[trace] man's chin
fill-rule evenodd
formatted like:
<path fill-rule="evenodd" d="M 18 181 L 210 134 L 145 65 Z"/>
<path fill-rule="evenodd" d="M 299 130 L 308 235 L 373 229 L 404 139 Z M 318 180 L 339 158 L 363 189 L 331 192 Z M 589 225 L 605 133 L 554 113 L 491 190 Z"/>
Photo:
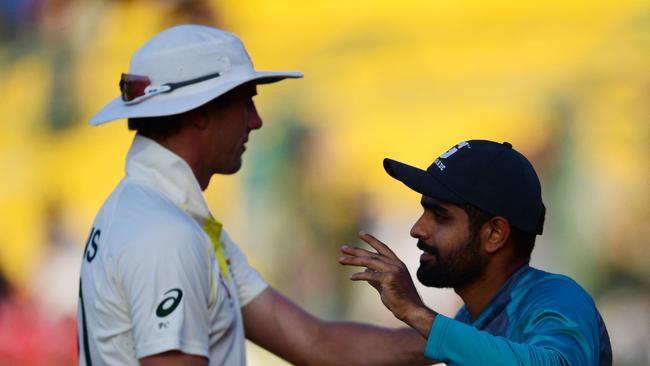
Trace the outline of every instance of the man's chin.
<path fill-rule="evenodd" d="M 227 175 L 232 175 L 236 173 L 240 170 L 240 168 L 236 168 L 238 169 L 226 170 L 218 174 Z"/>
<path fill-rule="evenodd" d="M 231 175 L 236 173 L 240 170 L 242 165 L 242 161 L 240 160 L 236 163 L 234 163 L 228 166 L 221 167 L 217 172 L 216 170 L 216 174 L 227 175 Z"/>

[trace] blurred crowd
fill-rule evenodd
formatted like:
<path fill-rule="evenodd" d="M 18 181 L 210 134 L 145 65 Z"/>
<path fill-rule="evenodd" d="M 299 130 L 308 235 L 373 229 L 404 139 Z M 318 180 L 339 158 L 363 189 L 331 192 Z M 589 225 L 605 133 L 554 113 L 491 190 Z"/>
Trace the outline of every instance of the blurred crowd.
<path fill-rule="evenodd" d="M 492 8 L 476 9 L 477 3 L 435 8 L 426 0 L 400 6 L 370 2 L 291 2 L 183 0 L 0 0 L 0 78 L 2 82 L 0 160 L 3 175 L 0 191 L 0 365 L 68 365 L 76 363 L 76 306 L 80 255 L 96 209 L 123 172 L 122 160 L 132 137 L 123 124 L 93 130 L 85 122 L 98 107 L 117 94 L 119 73 L 127 70 L 129 56 L 147 37 L 175 23 L 213 24 L 241 35 L 261 69 L 286 64 L 306 72 L 306 78 L 266 97 L 262 88 L 257 102 L 267 125 L 254 135 L 241 175 L 220 179 L 206 194 L 210 205 L 267 280 L 313 312 L 330 319 L 356 319 L 398 325 L 383 308 L 372 289 L 348 282 L 349 272 L 336 264 L 340 244 L 355 242 L 358 230 L 370 231 L 388 242 L 413 270 L 418 252 L 407 231 L 419 212 L 419 200 L 387 179 L 381 170 L 381 158 L 389 156 L 423 166 L 458 140 L 477 138 L 508 140 L 530 157 L 541 176 L 548 213 L 545 233 L 538 241 L 533 257 L 534 266 L 574 276 L 594 297 L 610 331 L 616 365 L 650 365 L 650 224 L 650 4 L 634 1 L 570 4 L 554 0 L 539 9 L 497 0 Z M 451 291 L 420 288 L 425 302 L 451 316 L 460 304 Z M 250 364 L 280 362 L 251 348 Z"/>

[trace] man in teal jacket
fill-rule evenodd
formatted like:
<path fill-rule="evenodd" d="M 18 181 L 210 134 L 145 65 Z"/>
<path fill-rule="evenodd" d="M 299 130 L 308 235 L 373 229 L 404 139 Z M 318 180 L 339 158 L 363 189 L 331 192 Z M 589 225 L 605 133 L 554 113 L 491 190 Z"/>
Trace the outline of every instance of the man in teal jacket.
<path fill-rule="evenodd" d="M 607 330 L 593 300 L 586 291 L 570 278 L 532 268 L 529 263 L 536 236 L 542 233 L 545 213 L 538 176 L 529 161 L 506 142 L 502 144 L 480 139 L 459 143 L 436 159 L 426 171 L 389 159 L 384 159 L 384 167 L 388 174 L 422 195 L 421 203 L 424 212 L 411 229 L 411 235 L 418 240 L 417 246 L 422 252 L 417 277 L 426 287 L 452 287 L 465 303 L 453 320 L 439 314 L 424 305 L 415 288 L 404 263 L 384 244 L 369 234 L 361 233 L 361 239 L 371 245 L 377 252 L 344 246 L 340 264 L 366 267 L 365 271 L 353 274 L 350 279 L 367 281 L 377 289 L 385 306 L 398 318 L 414 328 L 427 339 L 424 353 L 427 358 L 455 365 L 612 365 L 612 354 Z"/>

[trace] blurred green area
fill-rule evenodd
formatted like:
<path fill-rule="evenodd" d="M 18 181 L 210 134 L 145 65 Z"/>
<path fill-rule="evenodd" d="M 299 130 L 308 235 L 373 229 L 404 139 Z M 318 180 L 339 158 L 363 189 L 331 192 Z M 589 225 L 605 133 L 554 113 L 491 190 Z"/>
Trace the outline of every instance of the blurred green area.
<path fill-rule="evenodd" d="M 371 289 L 347 280 L 350 271 L 336 264 L 340 244 L 356 242 L 359 229 L 380 235 L 411 266 L 418 264 L 414 241 L 407 234 L 419 211 L 419 197 L 384 174 L 380 161 L 387 156 L 424 167 L 457 141 L 479 138 L 508 141 L 531 159 L 542 179 L 548 222 L 532 258 L 535 266 L 573 276 L 593 294 L 610 330 L 616 365 L 650 364 L 650 257 L 647 253 L 650 229 L 650 4 L 646 1 L 548 1 L 541 4 L 500 0 L 491 2 L 414 0 L 399 3 L 370 1 L 213 1 L 187 0 L 145 1 L 5 0 L 0 2 L 0 124 L 0 166 L 5 177 L 0 183 L 0 267 L 17 298 L 50 307 L 55 303 L 63 319 L 75 315 L 78 260 L 96 210 L 123 174 L 124 158 L 132 137 L 123 120 L 94 129 L 86 124 L 90 116 L 118 93 L 118 76 L 127 70 L 131 53 L 151 36 L 167 26 L 189 22 L 215 25 L 240 35 L 258 69 L 302 70 L 306 78 L 258 88 L 257 104 L 266 126 L 252 135 L 243 170 L 235 176 L 215 177 L 206 193 L 210 206 L 267 280 L 310 311 L 330 319 L 348 318 L 396 325 Z M 453 293 L 420 288 L 430 305 L 452 315 L 459 304 Z M 268 356 L 252 348 L 250 363 L 269 364 Z"/>

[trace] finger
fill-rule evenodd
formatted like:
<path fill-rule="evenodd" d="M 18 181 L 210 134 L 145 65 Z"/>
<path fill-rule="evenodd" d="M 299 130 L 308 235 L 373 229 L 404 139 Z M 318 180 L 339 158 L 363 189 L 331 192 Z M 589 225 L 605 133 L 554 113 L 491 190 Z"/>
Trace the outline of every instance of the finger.
<path fill-rule="evenodd" d="M 342 253 L 354 256 L 379 256 L 380 254 L 376 252 L 374 252 L 358 247 L 344 245 L 340 247 Z"/>
<path fill-rule="evenodd" d="M 391 249 L 383 243 L 370 234 L 366 233 L 362 231 L 359 234 L 360 239 L 367 243 L 372 247 L 379 253 L 391 259 L 400 260 Z"/>
<path fill-rule="evenodd" d="M 343 265 L 349 265 L 354 266 L 365 267 L 375 271 L 379 271 L 384 272 L 391 271 L 395 270 L 395 265 L 386 262 L 377 257 L 363 256 L 356 257 L 354 256 L 343 256 L 339 258 L 339 263 Z"/>
<path fill-rule="evenodd" d="M 367 283 L 377 290 L 380 291 L 382 286 L 381 282 L 373 280 L 368 280 Z M 379 273 L 367 268 L 366 268 L 364 272 L 365 273 Z M 355 279 L 351 279 L 354 281 L 360 281 L 362 280 Z"/>
<path fill-rule="evenodd" d="M 378 253 L 367 250 L 362 248 L 343 245 L 341 248 L 341 252 L 350 256 L 361 257 L 359 256 L 373 257 L 377 258 L 387 263 L 399 266 L 402 262 L 398 259 L 391 259 L 382 255 Z"/>
<path fill-rule="evenodd" d="M 374 285 L 373 283 L 380 283 L 383 277 L 383 273 L 379 272 L 373 272 L 365 271 L 363 272 L 358 272 L 351 275 L 350 276 L 350 280 L 355 281 L 367 281 Z"/>
<path fill-rule="evenodd" d="M 378 253 L 368 251 L 368 250 L 358 247 L 354 246 L 342 245 L 339 250 L 343 253 L 353 255 L 366 254 L 371 253 L 376 255 Z"/>
<path fill-rule="evenodd" d="M 341 245 L 341 253 L 346 254 L 357 256 L 362 255 L 378 255 L 378 253 L 367 250 L 362 248 L 350 246 L 348 245 Z"/>

